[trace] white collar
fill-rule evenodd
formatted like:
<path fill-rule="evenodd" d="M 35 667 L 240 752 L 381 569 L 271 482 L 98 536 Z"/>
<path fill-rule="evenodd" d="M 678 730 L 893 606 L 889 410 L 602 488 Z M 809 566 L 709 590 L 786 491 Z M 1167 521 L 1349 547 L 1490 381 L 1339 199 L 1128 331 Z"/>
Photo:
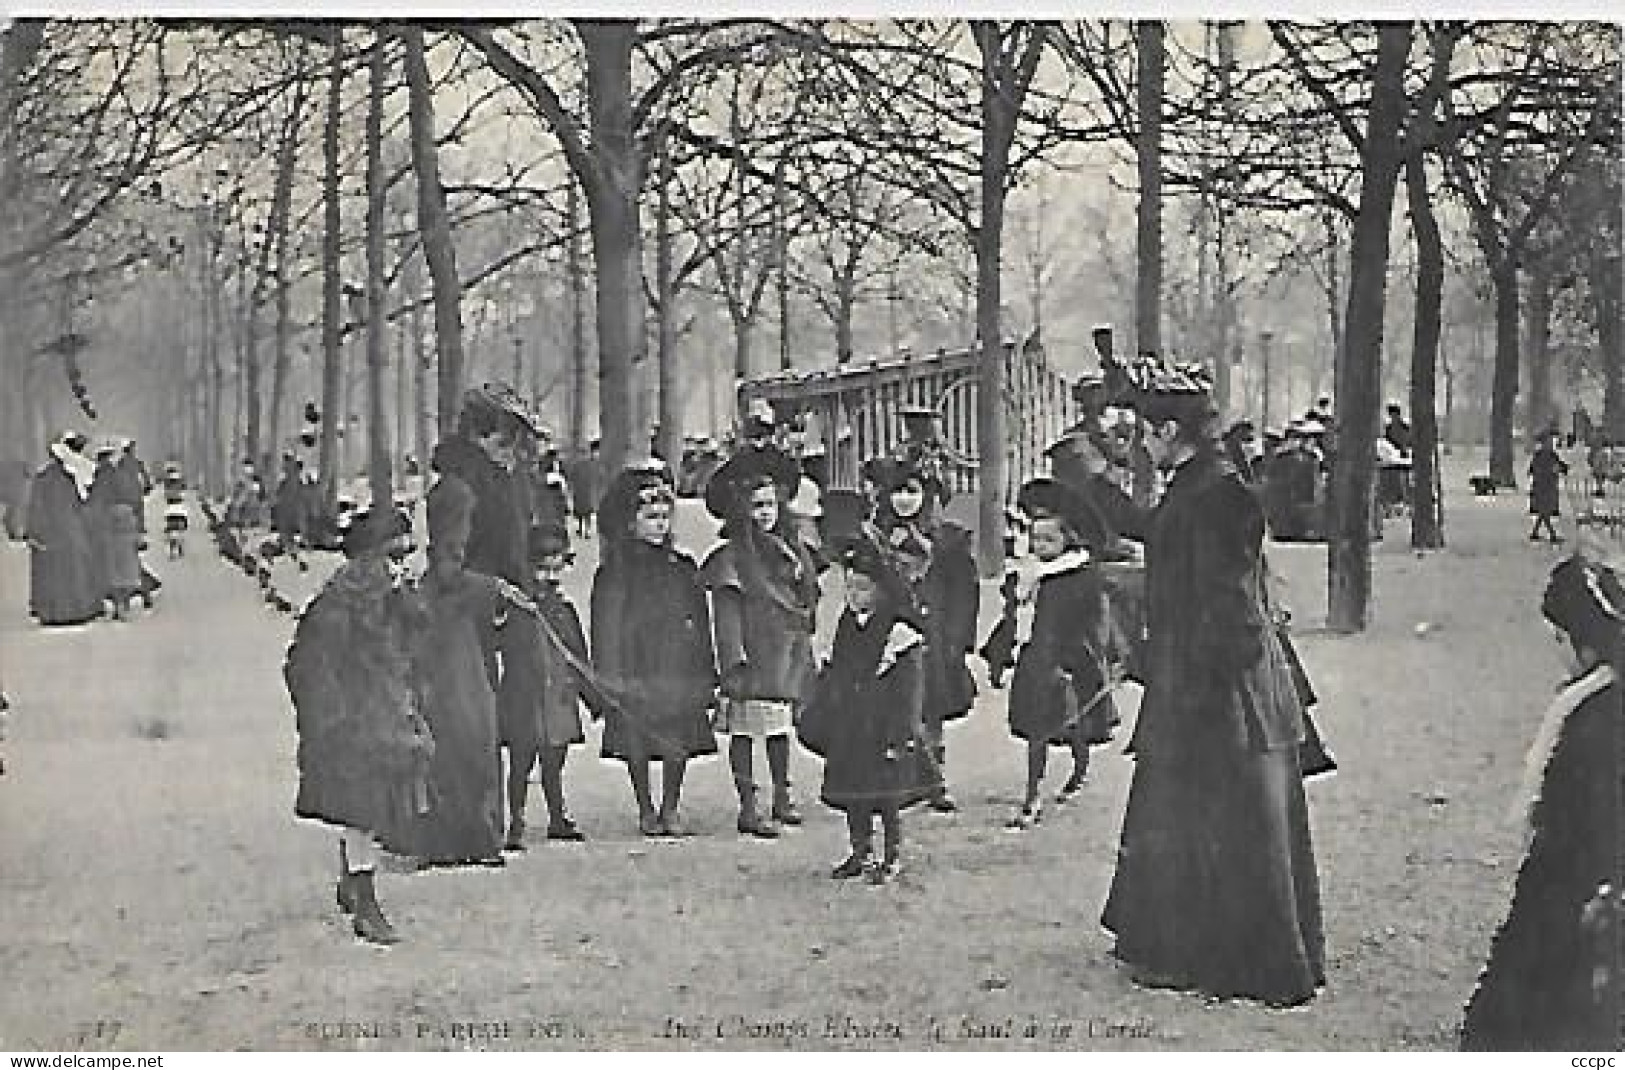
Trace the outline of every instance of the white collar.
<path fill-rule="evenodd" d="M 1510 817 L 1522 826 L 1526 839 L 1532 830 L 1529 824 L 1534 804 L 1540 797 L 1547 763 L 1560 737 L 1568 716 L 1587 700 L 1614 682 L 1617 675 L 1608 663 L 1600 663 L 1584 675 L 1568 683 L 1557 695 L 1545 713 L 1537 733 L 1526 754 L 1523 773 Z"/>
<path fill-rule="evenodd" d="M 1089 564 L 1090 556 L 1087 550 L 1082 548 L 1076 548 L 1067 551 L 1052 561 L 1038 561 L 1037 574 L 1041 579 L 1080 569 Z"/>

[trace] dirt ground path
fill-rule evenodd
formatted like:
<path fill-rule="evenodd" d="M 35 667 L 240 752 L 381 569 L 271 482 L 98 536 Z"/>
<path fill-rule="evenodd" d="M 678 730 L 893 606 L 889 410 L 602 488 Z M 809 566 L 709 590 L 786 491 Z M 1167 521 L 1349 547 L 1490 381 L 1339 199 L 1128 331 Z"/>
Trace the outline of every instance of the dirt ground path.
<path fill-rule="evenodd" d="M 1515 877 L 1517 834 L 1505 816 L 1526 748 L 1561 671 L 1537 604 L 1555 550 L 1527 543 L 1522 497 L 1468 498 L 1465 459 L 1451 464 L 1450 550 L 1418 560 L 1397 523 L 1376 555 L 1375 623 L 1363 637 L 1334 639 L 1307 626 L 1324 618 L 1324 548 L 1274 548 L 1304 657 L 1323 699 L 1318 718 L 1343 769 L 1308 789 L 1328 924 L 1329 990 L 1311 1006 L 1286 1012 L 1136 989 L 1112 962 L 1097 917 L 1108 886 L 1131 768 L 1117 744 L 1099 754 L 1087 792 L 1026 836 L 1001 829 L 1020 793 L 1023 754 L 1005 729 L 1003 693 L 984 690 L 973 718 L 950 731 L 950 774 L 964 807 L 957 816 L 909 815 L 904 881 L 883 890 L 824 876 L 845 849 L 840 818 L 816 804 L 817 760 L 799 753 L 795 772 L 810 820 L 775 844 L 738 838 L 725 762 L 715 757 L 692 768 L 684 804 L 697 837 L 677 843 L 641 840 L 621 768 L 596 759 L 596 737 L 572 756 L 567 774 L 573 809 L 591 840 L 582 846 L 538 843 L 504 869 L 382 875 L 379 894 L 407 942 L 387 951 L 358 944 L 332 905 L 333 835 L 292 818 L 294 730 L 279 667 L 292 623 L 262 606 L 253 582 L 228 570 L 196 537 L 186 561 L 158 564 L 167 582 L 158 610 L 133 622 L 47 632 L 25 623 L 26 551 L 0 545 L 0 671 L 15 706 L 0 802 L 0 1049 L 767 1048 L 1433 1049 L 1453 1046 L 1456 1025 Z M 710 527 L 700 515 L 684 515 L 691 547 Z M 591 564 L 583 562 L 571 582 L 583 608 Z"/>

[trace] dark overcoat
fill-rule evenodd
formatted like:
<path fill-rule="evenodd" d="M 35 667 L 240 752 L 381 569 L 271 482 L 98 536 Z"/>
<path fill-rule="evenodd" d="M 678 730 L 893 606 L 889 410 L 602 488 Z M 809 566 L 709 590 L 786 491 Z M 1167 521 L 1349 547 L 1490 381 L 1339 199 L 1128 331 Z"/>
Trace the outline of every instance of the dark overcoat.
<path fill-rule="evenodd" d="M 881 534 L 901 572 L 910 582 L 926 641 L 922 667 L 925 683 L 922 717 L 929 726 L 965 717 L 970 711 L 977 691 L 965 658 L 977 648 L 975 634 L 980 598 L 980 586 L 967 530 L 949 522 L 929 522 L 922 527 L 887 518 L 883 512 L 879 525 Z"/>
<path fill-rule="evenodd" d="M 458 479 L 473 493 L 475 503 L 464 563 L 472 571 L 502 578 L 517 586 L 524 586 L 531 580 L 527 553 L 531 511 L 527 480 L 498 466 L 475 444 L 457 436 L 441 442 L 435 449 L 432 464 L 442 479 Z"/>
<path fill-rule="evenodd" d="M 580 708 L 583 696 L 579 674 L 555 645 L 541 619 L 528 612 L 511 612 L 502 628 L 503 672 L 497 696 L 498 719 L 502 742 L 522 750 L 530 746 L 561 747 L 584 742 Z M 556 637 L 583 666 L 588 660 L 587 643 L 575 608 L 554 584 L 538 584 L 532 590 L 538 609 Z"/>
<path fill-rule="evenodd" d="M 1267 602 L 1262 546 L 1264 522 L 1257 499 L 1215 452 L 1203 451 L 1180 466 L 1154 516 L 1147 549 L 1148 639 L 1144 694 L 1132 743 L 1136 759 L 1116 872 L 1102 922 L 1117 935 L 1117 955 L 1148 975 L 1218 996 L 1246 996 L 1282 1004 L 1310 999 L 1325 977 L 1319 888 L 1298 759 L 1304 728 L 1298 693 Z"/>
<path fill-rule="evenodd" d="M 926 786 L 917 740 L 924 693 L 923 636 L 890 613 L 876 613 L 863 623 L 847 609 L 837 625 L 831 659 L 819 675 L 801 725 L 803 742 L 826 758 L 821 797 L 832 808 L 861 813 L 903 806 L 924 794 Z M 884 658 L 889 644 L 895 651 L 894 658 Z"/>
<path fill-rule="evenodd" d="M 655 546 L 636 539 L 616 539 L 610 545 L 594 577 L 590 608 L 591 655 L 595 672 L 620 709 L 608 711 L 600 750 L 603 757 L 631 760 L 692 757 L 717 751 L 707 712 L 713 698 L 716 682 L 711 623 L 705 594 L 693 558 L 669 545 Z"/>
<path fill-rule="evenodd" d="M 373 833 L 390 849 L 410 853 L 415 816 L 426 803 L 426 779 L 435 744 L 419 711 L 413 683 L 412 637 L 423 616 L 408 594 L 392 587 L 383 561 L 361 560 L 344 564 L 307 608 L 297 624 L 284 667 L 284 678 L 296 711 L 298 787 L 294 810 L 300 816 Z"/>
<path fill-rule="evenodd" d="M 756 534 L 757 549 L 753 556 L 742 537 L 728 539 L 708 555 L 701 569 L 702 582 L 711 595 L 717 660 L 725 693 L 729 698 L 802 702 L 807 696 L 815 672 L 812 643 L 819 590 L 816 566 L 800 541 Z"/>
<path fill-rule="evenodd" d="M 32 546 L 30 561 L 30 609 L 40 623 L 49 625 L 85 623 L 101 613 L 102 595 L 98 581 L 99 570 L 85 506 L 74 478 L 59 462 L 52 460 L 37 473 L 32 482 L 26 520 L 28 537 Z"/>
<path fill-rule="evenodd" d="M 433 861 L 454 862 L 490 857 L 500 851 L 502 829 L 501 772 L 494 691 L 486 671 L 480 633 L 498 613 L 503 601 L 496 579 L 440 560 L 426 573 L 422 586 L 426 616 L 417 640 L 416 672 L 424 716 L 437 743 L 429 778 L 429 812 L 420 824 L 416 853 Z"/>
<path fill-rule="evenodd" d="M 1547 766 L 1532 818 L 1534 833 L 1517 877 L 1510 910 L 1494 939 L 1487 964 L 1467 1008 L 1461 1035 L 1462 1050 L 1619 1051 L 1620 976 L 1616 962 L 1605 984 L 1593 988 L 1593 966 L 1613 960 L 1618 928 L 1611 945 L 1602 928 L 1587 933 L 1584 921 L 1585 906 L 1604 882 L 1619 890 L 1620 851 L 1625 844 L 1621 794 L 1621 686 L 1613 682 L 1584 700 L 1567 718 Z"/>
<path fill-rule="evenodd" d="M 1018 653 L 1011 685 L 1008 717 L 1011 734 L 1027 741 L 1045 741 L 1058 744 L 1108 742 L 1117 719 L 1115 705 L 1105 685 L 1110 633 L 1104 584 L 1097 570 L 1081 555 L 1069 559 L 1070 567 L 1040 576 L 1035 594 L 1031 637 Z"/>

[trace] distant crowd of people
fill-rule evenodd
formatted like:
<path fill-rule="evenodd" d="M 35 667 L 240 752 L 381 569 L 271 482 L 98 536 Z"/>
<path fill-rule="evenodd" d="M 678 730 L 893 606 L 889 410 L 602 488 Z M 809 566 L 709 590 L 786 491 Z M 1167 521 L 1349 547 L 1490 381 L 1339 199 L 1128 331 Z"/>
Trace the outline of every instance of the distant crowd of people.
<path fill-rule="evenodd" d="M 92 444 L 87 435 L 69 430 L 50 445 L 46 462 L 29 480 L 25 504 L 20 509 L 14 502 L 8 521 L 15 535 L 26 540 L 30 549 L 30 615 L 43 626 L 79 625 L 98 619 L 127 620 L 137 601 L 150 609 L 161 583 L 144 565 L 140 556 L 147 546 L 146 499 L 155 487 L 131 439 L 109 435 Z"/>

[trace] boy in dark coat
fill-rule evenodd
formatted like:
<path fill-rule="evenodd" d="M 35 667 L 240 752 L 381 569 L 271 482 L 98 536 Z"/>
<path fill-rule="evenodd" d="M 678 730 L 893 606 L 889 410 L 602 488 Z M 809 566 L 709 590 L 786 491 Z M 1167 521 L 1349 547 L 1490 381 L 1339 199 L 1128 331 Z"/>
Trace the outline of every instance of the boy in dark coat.
<path fill-rule="evenodd" d="M 800 727 L 804 741 L 826 759 L 821 796 L 825 804 L 846 813 L 851 854 L 830 873 L 832 878 L 845 879 L 867 874 L 878 885 L 901 875 L 901 807 L 923 788 L 917 740 L 924 693 L 924 635 L 910 617 L 911 596 L 882 551 L 863 540 L 852 540 L 841 549 L 847 604 L 837 627 L 830 661 L 820 674 Z M 883 829 L 883 858 L 877 863 L 872 856 L 873 823 L 878 815 Z"/>
<path fill-rule="evenodd" d="M 1087 776 L 1091 744 L 1107 743 L 1117 719 L 1109 688 L 1108 643 L 1110 626 L 1104 584 L 1081 540 L 1080 529 L 1087 523 L 1086 506 L 1065 484 L 1041 478 L 1021 488 L 1021 508 L 1032 518 L 1029 538 L 1034 560 L 1006 579 L 1004 615 L 982 652 L 996 680 L 1013 661 L 1014 667 L 1008 711 L 1010 732 L 1028 745 L 1026 792 L 1021 810 L 1008 823 L 1012 830 L 1026 830 L 1041 821 L 1042 805 L 1040 793 L 1050 745 L 1069 746 L 1074 768 L 1055 801 L 1064 805 L 1081 789 Z"/>
<path fill-rule="evenodd" d="M 507 791 L 509 821 L 504 849 L 524 851 L 525 813 L 530 769 L 540 764 L 540 781 L 549 812 L 548 840 L 580 841 L 584 839 L 566 807 L 562 775 L 569 747 L 584 742 L 579 708 L 584 696 L 579 668 L 587 664 L 587 645 L 577 611 L 560 587 L 559 578 L 570 560 L 568 532 L 561 527 L 533 530 L 529 545 L 537 576 L 529 592 L 536 610 L 512 613 L 504 627 L 504 672 L 496 700 L 502 743 L 509 748 Z"/>

